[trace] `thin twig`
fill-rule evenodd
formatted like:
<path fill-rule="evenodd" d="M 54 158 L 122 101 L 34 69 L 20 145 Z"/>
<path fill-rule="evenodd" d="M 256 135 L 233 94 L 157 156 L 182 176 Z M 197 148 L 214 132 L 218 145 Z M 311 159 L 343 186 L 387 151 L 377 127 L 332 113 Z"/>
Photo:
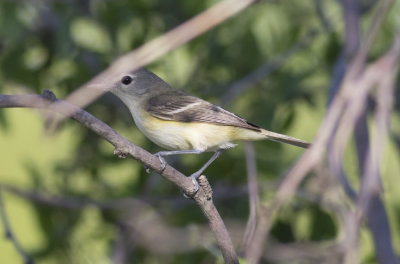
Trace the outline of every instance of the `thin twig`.
<path fill-rule="evenodd" d="M 360 113 L 363 109 L 363 104 L 368 93 L 383 77 L 387 72 L 388 69 L 392 69 L 397 63 L 396 59 L 399 54 L 390 52 L 364 70 L 366 51 L 368 51 L 371 45 L 371 41 L 375 38 L 379 25 L 388 9 L 390 0 L 382 2 L 382 7 L 376 15 L 380 17 L 375 19 L 369 30 L 367 43 L 362 50 L 356 56 L 347 72 L 342 86 L 338 94 L 333 101 L 331 106 L 318 132 L 317 136 L 312 145 L 303 155 L 285 178 L 278 190 L 277 194 L 270 207 L 266 209 L 266 217 L 271 217 L 274 211 L 290 199 L 295 192 L 301 182 L 309 171 L 321 162 L 327 145 L 337 127 L 335 142 L 336 151 L 342 153 L 348 141 L 349 136 Z M 251 263 L 257 263 L 261 257 L 262 249 L 266 235 L 269 231 L 270 223 L 268 220 L 266 226 L 258 225 L 251 252 L 247 257 Z"/>
<path fill-rule="evenodd" d="M 398 67 L 387 68 L 388 73 L 384 77 L 379 84 L 377 95 L 377 109 L 375 115 L 375 122 L 376 132 L 372 137 L 371 142 L 371 146 L 366 159 L 359 198 L 357 204 L 361 211 L 366 213 L 367 217 L 367 222 L 372 232 L 378 259 L 380 263 L 397 263 L 396 256 L 391 241 L 390 228 L 384 206 L 379 194 L 381 183 L 380 170 L 380 166 L 386 140 L 388 136 L 389 126 L 389 121 L 391 110 L 393 103 L 393 97 L 396 77 L 398 71 Z M 400 48 L 400 30 L 396 38 L 396 42 L 391 52 L 395 58 L 399 58 Z"/>
<path fill-rule="evenodd" d="M 221 98 L 220 101 L 222 105 L 226 105 L 245 90 L 259 82 L 266 77 L 275 70 L 283 65 L 290 57 L 294 55 L 300 50 L 308 46 L 308 45 L 320 32 L 315 29 L 309 31 L 298 41 L 292 45 L 286 50 L 283 53 L 273 57 L 273 58 L 252 72 L 241 79 L 233 83 L 227 90 Z"/>
<path fill-rule="evenodd" d="M 316 14 L 317 14 L 319 19 L 320 19 L 322 25 L 326 31 L 331 32 L 333 29 L 333 25 L 331 21 L 328 17 L 325 11 L 324 1 L 316 0 L 315 3 Z"/>
<path fill-rule="evenodd" d="M 33 264 L 35 263 L 33 259 L 23 248 L 15 236 L 13 232 L 7 216 L 2 196 L 2 190 L 0 187 L 0 215 L 4 230 L 6 238 L 11 242 L 18 253 L 24 260 L 24 264 Z"/>
<path fill-rule="evenodd" d="M 128 259 L 128 256 L 131 250 L 132 249 L 128 249 L 127 245 L 129 245 L 129 248 L 132 248 L 132 246 L 128 244 L 126 240 L 127 240 L 126 235 L 127 237 L 127 231 L 125 226 L 121 224 L 117 224 L 117 236 L 114 243 L 112 251 L 112 263 L 115 264 L 120 264 L 127 263 Z"/>
<path fill-rule="evenodd" d="M 345 23 L 345 42 L 340 54 L 334 66 L 333 75 L 330 88 L 329 86 L 328 106 L 330 106 L 334 98 L 338 92 L 349 63 L 357 53 L 360 47 L 361 37 L 359 25 L 359 10 L 358 1 L 352 0 L 343 0 L 342 5 L 343 15 Z"/>
<path fill-rule="evenodd" d="M 259 198 L 258 189 L 257 172 L 254 147 L 253 143 L 249 142 L 245 142 L 245 148 L 247 171 L 248 182 L 249 204 L 250 211 L 249 213 L 249 217 L 247 222 L 244 237 L 243 235 L 242 249 L 241 251 L 247 250 L 248 247 L 253 239 L 256 227 L 257 221 L 257 213 L 259 206 Z"/>
<path fill-rule="evenodd" d="M 340 256 L 343 250 L 343 246 L 342 243 L 331 243 L 334 241 L 327 241 L 323 243 L 308 242 L 308 243 L 303 242 L 285 243 L 278 243 L 274 241 L 270 241 L 269 246 L 263 253 L 263 258 L 269 263 L 325 263 L 323 264 L 332 263 L 342 263 Z M 302 260 L 308 260 L 306 261 L 300 261 Z"/>
<path fill-rule="evenodd" d="M 259 215 L 256 228 L 255 234 L 245 253 L 246 253 L 245 257 L 247 262 L 250 264 L 255 264 L 259 263 L 261 258 L 264 251 L 264 246 L 266 238 L 267 240 L 267 235 L 272 225 L 273 221 L 273 213 L 276 208 L 271 206 L 267 207 L 261 205 L 259 209 Z"/>
<path fill-rule="evenodd" d="M 285 179 L 280 188 L 277 195 L 277 200 L 286 202 L 308 171 L 313 167 L 321 160 L 328 141 L 335 129 L 336 125 L 340 119 L 344 110 L 348 106 L 352 107 L 355 111 L 359 109 L 360 98 L 365 98 L 367 93 L 380 78 L 382 72 L 380 62 L 373 63 L 363 74 L 363 78 L 354 79 L 355 68 L 359 68 L 360 57 L 364 56 L 363 52 L 362 54 L 356 56 L 355 61 L 352 66 L 349 70 L 344 82 L 343 86 L 340 92 L 333 102 L 313 144 L 304 154 Z M 343 118 L 347 123 L 342 125 L 343 133 L 348 134 L 347 129 L 355 123 L 352 119 Z M 347 141 L 343 139 L 343 134 L 339 132 L 340 128 L 339 128 L 337 133 L 341 139 L 337 141 L 341 144 Z M 346 115 L 353 114 L 355 113 L 352 111 L 346 111 Z M 388 58 L 388 56 L 392 56 L 392 54 L 385 54 L 382 58 Z M 380 13 L 379 16 L 384 16 L 384 13 Z M 352 104 L 347 104 L 350 99 Z M 355 85 L 361 88 L 356 89 Z M 392 59 L 392 65 L 395 63 Z M 374 30 L 371 34 L 376 33 Z M 375 24 L 372 28 L 376 28 Z"/>
<path fill-rule="evenodd" d="M 359 3 L 354 0 L 343 0 L 342 5 L 343 15 L 345 23 L 345 43 L 334 66 L 331 84 L 329 88 L 328 103 L 328 108 L 337 94 L 341 85 L 349 64 L 358 51 L 360 46 L 361 38 L 359 23 Z M 355 201 L 357 194 L 351 186 L 343 167 L 342 156 L 340 155 L 328 155 L 328 160 L 331 168 L 338 177 L 346 194 Z M 333 137 L 331 137 L 327 146 L 328 153 L 331 153 L 333 148 Z M 336 132 L 337 127 L 335 129 Z"/>

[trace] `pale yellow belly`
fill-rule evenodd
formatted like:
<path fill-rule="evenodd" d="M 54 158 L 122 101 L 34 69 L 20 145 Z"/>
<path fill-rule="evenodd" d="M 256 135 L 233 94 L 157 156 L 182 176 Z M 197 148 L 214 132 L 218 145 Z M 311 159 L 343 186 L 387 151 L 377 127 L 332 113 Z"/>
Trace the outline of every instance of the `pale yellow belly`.
<path fill-rule="evenodd" d="M 214 151 L 218 149 L 227 149 L 235 146 L 231 141 L 240 140 L 256 140 L 265 138 L 261 134 L 251 130 L 229 126 L 223 126 L 206 123 L 187 123 L 164 120 L 149 116 L 147 118 L 135 121 L 140 130 L 152 141 L 163 148 L 170 150 L 189 150 Z"/>

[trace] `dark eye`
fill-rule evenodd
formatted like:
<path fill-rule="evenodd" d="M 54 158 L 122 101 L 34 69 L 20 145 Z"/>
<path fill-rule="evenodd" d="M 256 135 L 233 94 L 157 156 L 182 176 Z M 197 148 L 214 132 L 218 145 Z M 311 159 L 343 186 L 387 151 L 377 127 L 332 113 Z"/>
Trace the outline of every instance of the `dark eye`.
<path fill-rule="evenodd" d="M 133 80 L 131 76 L 124 76 L 123 78 L 122 76 L 121 83 L 125 85 L 129 85 L 132 81 Z"/>

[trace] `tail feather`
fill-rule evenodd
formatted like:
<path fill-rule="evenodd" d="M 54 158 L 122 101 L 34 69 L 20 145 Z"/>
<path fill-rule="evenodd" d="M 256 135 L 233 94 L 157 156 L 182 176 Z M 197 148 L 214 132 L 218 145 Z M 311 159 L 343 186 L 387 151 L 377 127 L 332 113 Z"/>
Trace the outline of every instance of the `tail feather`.
<path fill-rule="evenodd" d="M 267 139 L 274 141 L 285 143 L 296 146 L 304 148 L 307 148 L 312 144 L 300 139 L 273 132 L 263 129 L 262 129 L 261 133 L 266 136 Z"/>

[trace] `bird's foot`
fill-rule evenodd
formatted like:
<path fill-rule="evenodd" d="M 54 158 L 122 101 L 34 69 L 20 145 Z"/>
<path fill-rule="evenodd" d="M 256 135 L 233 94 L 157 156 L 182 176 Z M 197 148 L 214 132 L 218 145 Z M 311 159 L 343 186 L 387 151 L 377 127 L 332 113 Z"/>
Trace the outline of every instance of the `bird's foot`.
<path fill-rule="evenodd" d="M 157 156 L 159 158 L 161 165 L 161 170 L 159 171 L 163 172 L 165 170 L 167 163 L 164 158 L 162 152 L 163 151 L 159 152 L 158 152 L 153 155 Z"/>
<path fill-rule="evenodd" d="M 197 177 L 195 176 L 197 175 L 190 175 L 192 176 L 188 176 L 191 178 L 194 185 L 194 190 L 190 195 L 184 192 L 183 191 L 183 195 L 185 198 L 189 198 L 193 199 L 201 187 L 207 200 L 211 200 L 212 198 L 213 192 L 211 186 L 208 181 L 205 175 L 201 175 Z"/>
<path fill-rule="evenodd" d="M 192 176 L 188 176 L 191 178 L 192 182 L 194 185 L 194 193 L 197 193 L 198 189 L 199 191 L 200 186 L 197 180 L 198 176 L 197 178 L 196 175 L 190 175 Z"/>
<path fill-rule="evenodd" d="M 198 180 L 197 182 L 198 175 L 197 177 L 195 172 L 194 174 L 193 174 L 189 176 L 191 179 L 194 185 L 194 188 L 191 195 L 186 194 L 188 193 L 182 192 L 182 193 L 185 198 L 191 199 L 198 191 L 200 187 Z"/>

